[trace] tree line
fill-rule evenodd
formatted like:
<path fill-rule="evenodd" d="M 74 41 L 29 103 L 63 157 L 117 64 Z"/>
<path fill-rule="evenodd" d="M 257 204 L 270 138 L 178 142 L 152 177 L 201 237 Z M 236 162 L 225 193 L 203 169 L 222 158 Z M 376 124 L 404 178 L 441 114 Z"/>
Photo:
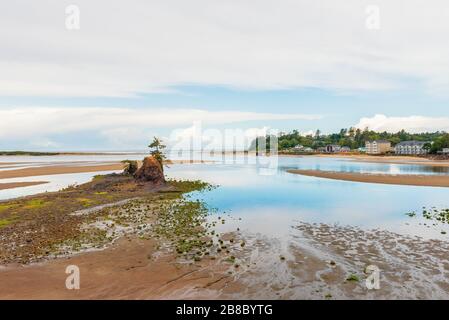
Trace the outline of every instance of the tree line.
<path fill-rule="evenodd" d="M 280 133 L 278 136 L 278 147 L 279 151 L 287 150 L 299 145 L 316 149 L 331 144 L 339 145 L 343 147 L 348 147 L 352 149 L 357 149 L 365 146 L 365 141 L 382 140 L 386 140 L 391 142 L 393 146 L 403 141 L 415 140 L 417 141 L 430 142 L 427 146 L 430 153 L 435 153 L 449 147 L 449 134 L 445 132 L 439 132 L 409 133 L 404 130 L 395 133 L 385 132 L 378 132 L 367 129 L 362 130 L 358 128 L 351 128 L 347 129 L 341 129 L 339 133 L 323 134 L 318 129 L 314 134 L 304 135 L 297 130 L 287 133 Z M 251 143 L 250 150 L 256 150 L 256 139 Z M 270 137 L 266 137 L 267 141 L 266 145 L 269 147 L 269 141 Z"/>

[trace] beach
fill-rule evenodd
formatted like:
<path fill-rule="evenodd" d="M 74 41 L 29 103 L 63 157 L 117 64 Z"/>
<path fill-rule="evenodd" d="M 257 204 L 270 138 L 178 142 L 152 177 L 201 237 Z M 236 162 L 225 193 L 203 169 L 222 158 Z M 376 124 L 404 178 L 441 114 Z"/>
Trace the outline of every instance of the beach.
<path fill-rule="evenodd" d="M 372 174 L 340 172 L 313 170 L 287 170 L 289 173 L 321 178 L 346 181 L 383 184 L 402 185 L 417 186 L 440 187 L 449 187 L 449 176 L 412 175 L 408 175 L 400 174 L 402 175 L 382 174 Z"/>
<path fill-rule="evenodd" d="M 10 189 L 24 187 L 38 185 L 48 183 L 45 181 L 35 181 L 31 182 L 20 182 L 4 183 L 0 183 L 0 190 Z"/>
<path fill-rule="evenodd" d="M 18 169 L 4 170 L 0 171 L 0 179 L 18 178 L 22 177 L 41 176 L 63 174 L 94 172 L 109 171 L 116 171 L 123 170 L 124 164 L 120 162 L 110 163 L 87 164 L 81 163 L 56 164 L 45 166 L 41 166 Z M 206 163 L 205 161 L 171 160 L 167 160 L 165 164 L 173 164 Z M 139 165 L 142 162 L 138 161 Z"/>
<path fill-rule="evenodd" d="M 349 154 L 339 153 L 337 154 L 322 154 L 312 155 L 314 156 L 326 158 L 338 158 L 361 162 L 376 163 L 404 164 L 424 165 L 429 166 L 434 166 L 449 167 L 449 160 L 434 160 L 421 157 L 411 156 L 380 156 L 361 154 Z M 307 155 L 304 156 L 307 157 Z"/>
<path fill-rule="evenodd" d="M 123 170 L 123 163 L 113 163 L 111 164 L 84 165 L 57 165 L 37 167 L 23 168 L 24 169 L 6 170 L 0 171 L 0 179 L 19 178 L 26 177 L 51 175 L 64 174 L 79 173 L 92 172 L 121 170 Z"/>
<path fill-rule="evenodd" d="M 209 299 L 218 298 L 220 290 L 224 288 L 234 277 L 226 273 L 226 265 L 213 260 L 206 260 L 192 264 L 178 264 L 176 255 L 170 254 L 161 254 L 157 248 L 157 240 L 145 240 L 134 237 L 121 239 L 103 251 L 87 252 L 68 257 L 27 266 L 11 266 L 0 271 L 0 277 L 2 284 L 0 288 L 0 299 L 190 299 Z M 71 265 L 76 265 L 80 271 L 80 290 L 67 290 L 65 283 L 67 277 L 66 268 Z"/>
<path fill-rule="evenodd" d="M 0 280 L 0 298 L 9 299 L 344 299 L 449 298 L 449 288 L 443 280 L 446 276 L 440 265 L 447 266 L 447 226 L 440 221 L 431 222 L 410 217 L 405 213 L 415 209 L 417 216 L 424 205 L 438 204 L 445 196 L 445 188 L 406 188 L 399 185 L 433 186 L 449 186 L 446 174 L 425 174 L 428 162 L 409 168 L 408 163 L 392 164 L 403 159 L 392 158 L 382 159 L 381 166 L 371 166 L 371 157 L 344 157 L 333 155 L 280 157 L 280 175 L 267 176 L 240 164 L 223 166 L 212 161 L 203 161 L 204 166 L 188 166 L 199 161 L 173 161 L 165 172 L 174 184 L 164 187 L 142 186 L 130 176 L 104 173 L 106 169 L 122 170 L 120 161 L 73 161 L 30 166 L 12 162 L 1 173 L 19 179 L 87 172 L 103 172 L 88 183 L 67 187 L 60 191 L 42 193 L 0 202 Z M 382 270 L 381 290 L 369 291 L 365 288 L 366 267 L 374 264 Z M 68 290 L 65 285 L 67 277 L 66 268 L 73 265 L 80 269 L 80 290 Z M 218 185 L 190 198 L 186 195 L 199 188 L 198 182 L 183 184 L 182 179 L 212 181 Z M 300 177 L 307 176 L 359 182 L 345 185 Z M 369 205 L 367 195 L 384 199 L 388 206 Z M 392 167 L 403 172 L 397 175 L 372 173 L 368 170 L 383 170 L 390 172 Z M 221 200 L 225 196 L 239 206 L 230 210 Z M 182 218 L 197 210 L 199 215 L 190 222 Z M 299 167 L 319 167 L 323 170 L 287 169 Z M 400 195 L 415 201 L 406 206 Z M 345 173 L 348 167 L 365 173 Z M 364 229 L 357 227 L 362 220 L 368 223 Z M 406 234 L 426 235 L 425 239 L 410 236 Z M 386 226 L 395 226 L 395 232 L 385 230 Z M 317 218 L 326 223 L 310 223 Z M 417 171 L 414 175 L 404 173 L 408 170 Z M 404 254 L 403 250 L 412 251 L 414 255 Z M 380 186 L 381 183 L 400 186 Z M 334 166 L 342 170 L 330 171 Z M 248 199 L 255 202 L 248 207 Z"/>

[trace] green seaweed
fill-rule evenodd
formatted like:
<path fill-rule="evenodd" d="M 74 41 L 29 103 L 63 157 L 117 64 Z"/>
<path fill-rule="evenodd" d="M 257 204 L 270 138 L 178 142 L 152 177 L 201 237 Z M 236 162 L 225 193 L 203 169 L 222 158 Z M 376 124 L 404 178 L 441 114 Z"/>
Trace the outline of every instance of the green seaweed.
<path fill-rule="evenodd" d="M 346 281 L 351 282 L 358 282 L 360 281 L 359 277 L 355 274 L 350 274 L 346 279 Z"/>

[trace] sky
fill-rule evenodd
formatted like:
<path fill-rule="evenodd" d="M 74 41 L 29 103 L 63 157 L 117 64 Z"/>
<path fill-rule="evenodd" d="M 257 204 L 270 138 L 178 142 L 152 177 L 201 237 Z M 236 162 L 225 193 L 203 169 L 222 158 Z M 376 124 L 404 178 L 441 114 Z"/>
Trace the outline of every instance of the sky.
<path fill-rule="evenodd" d="M 241 130 L 248 139 L 262 132 L 297 130 L 305 134 L 319 130 L 328 133 L 352 126 L 382 131 L 396 131 L 403 129 L 413 132 L 444 130 L 449 131 L 449 21 L 449 2 L 442 0 L 314 0 L 257 0 L 164 0 L 104 1 L 19 0 L 0 2 L 0 150 L 141 150 L 155 134 L 173 144 L 182 137 L 201 134 L 206 141 L 211 131 Z"/>

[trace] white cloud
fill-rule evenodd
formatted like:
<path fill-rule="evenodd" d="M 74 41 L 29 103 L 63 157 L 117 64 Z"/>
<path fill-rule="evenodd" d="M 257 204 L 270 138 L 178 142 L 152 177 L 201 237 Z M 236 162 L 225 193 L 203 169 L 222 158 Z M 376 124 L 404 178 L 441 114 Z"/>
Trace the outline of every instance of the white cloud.
<path fill-rule="evenodd" d="M 361 118 L 359 123 L 354 126 L 361 129 L 368 128 L 375 131 L 381 132 L 385 131 L 390 132 L 397 132 L 403 129 L 406 131 L 413 133 L 425 132 L 444 131 L 449 132 L 449 118 L 445 117 L 431 117 L 419 116 L 397 117 L 390 117 L 380 114 L 378 114 L 370 118 L 368 117 Z"/>
<path fill-rule="evenodd" d="M 24 0 L 20 1 L 1 1 L 0 9 L 0 95 L 89 96 L 129 96 L 144 92 L 167 90 L 172 86 L 184 84 L 215 85 L 259 89 L 269 88 L 316 87 L 340 90 L 376 90 L 403 87 L 410 81 L 422 84 L 429 92 L 441 94 L 449 89 L 449 42 L 445 41 L 449 32 L 448 5 L 446 0 L 430 0 L 424 5 L 418 0 L 401 1 L 377 0 L 380 11 L 380 30 L 373 31 L 365 27 L 367 0 L 322 0 L 318 1 L 300 0 L 260 0 L 256 3 L 251 0 L 210 1 L 206 0 L 136 0 L 131 3 L 117 0 L 76 0 L 80 10 L 80 31 L 70 31 L 65 28 L 65 6 L 72 2 L 44 0 Z"/>
<path fill-rule="evenodd" d="M 165 140 L 172 149 L 173 153 L 179 150 L 208 150 L 212 151 L 233 150 L 247 150 L 254 139 L 261 136 L 265 136 L 278 133 L 276 131 L 266 126 L 259 128 L 249 128 L 245 129 L 239 128 L 229 128 L 220 130 L 215 128 L 208 128 L 204 129 L 201 122 L 196 122 L 193 126 L 172 131 L 170 137 Z"/>
<path fill-rule="evenodd" d="M 113 140 L 125 142 L 150 129 L 159 128 L 170 128 L 183 127 L 199 121 L 208 126 L 253 121 L 292 120 L 310 120 L 321 119 L 320 115 L 290 114 L 279 114 L 235 111 L 209 111 L 197 109 L 153 109 L 143 108 L 139 109 L 119 108 L 71 107 L 72 108 L 54 107 L 17 107 L 8 109 L 0 108 L 0 138 L 20 139 L 53 135 L 61 136 L 70 133 L 94 131 L 108 137 Z"/>

